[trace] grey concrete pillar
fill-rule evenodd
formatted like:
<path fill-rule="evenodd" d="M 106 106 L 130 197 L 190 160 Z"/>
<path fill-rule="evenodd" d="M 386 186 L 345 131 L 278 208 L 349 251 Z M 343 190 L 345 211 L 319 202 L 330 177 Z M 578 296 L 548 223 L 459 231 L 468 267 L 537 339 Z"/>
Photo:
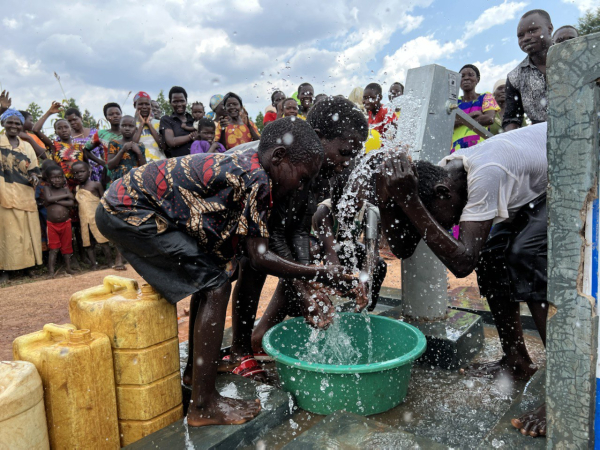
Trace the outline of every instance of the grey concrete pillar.
<path fill-rule="evenodd" d="M 591 243 L 586 240 L 585 230 L 590 227 L 589 219 L 593 216 L 589 212 L 598 195 L 599 154 L 598 135 L 598 113 L 600 109 L 600 96 L 594 80 L 600 77 L 600 33 L 555 45 L 549 50 L 547 71 L 548 87 L 548 172 L 549 178 L 548 201 L 549 226 L 548 233 L 548 300 L 556 309 L 556 313 L 549 318 L 547 336 L 547 375 L 546 382 L 548 425 L 547 448 L 593 448 L 594 442 L 593 422 L 595 405 L 598 318 L 596 314 L 596 301 L 584 287 L 584 278 L 590 261 L 586 261 L 586 249 Z M 598 272 L 588 275 L 597 279 Z"/>
<path fill-rule="evenodd" d="M 454 116 L 450 114 L 449 105 L 457 103 L 459 86 L 459 74 L 450 71 L 439 65 L 430 65 L 409 70 L 407 76 L 405 94 L 409 96 L 419 105 L 416 114 L 400 114 L 399 130 L 410 130 L 415 135 L 409 138 L 414 149 L 412 153 L 413 160 L 422 159 L 436 163 L 449 154 L 454 121 Z M 402 283 L 403 315 L 417 319 L 435 320 L 445 317 L 447 308 L 447 269 L 428 247 L 421 241 L 412 257 L 402 261 Z"/>

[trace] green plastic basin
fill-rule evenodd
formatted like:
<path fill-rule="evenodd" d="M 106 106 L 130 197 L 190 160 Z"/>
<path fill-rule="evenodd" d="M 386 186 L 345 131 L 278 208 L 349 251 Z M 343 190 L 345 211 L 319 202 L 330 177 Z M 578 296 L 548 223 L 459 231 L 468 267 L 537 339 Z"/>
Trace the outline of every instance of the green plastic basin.
<path fill-rule="evenodd" d="M 417 328 L 390 318 L 370 315 L 370 334 L 367 328 L 367 320 L 362 314 L 342 313 L 337 318 L 339 327 L 351 340 L 352 348 L 358 350 L 363 357 L 358 359 L 358 363 L 350 365 L 339 364 L 323 364 L 308 362 L 307 344 L 313 329 L 299 317 L 280 323 L 268 331 L 263 338 L 263 349 L 275 360 L 282 388 L 294 396 L 300 408 L 314 413 L 328 415 L 340 409 L 362 415 L 378 414 L 395 407 L 405 399 L 410 378 L 412 363 L 423 354 L 426 348 L 426 338 Z M 369 349 L 369 333 L 372 345 Z M 370 362 L 365 361 L 370 354 Z"/>

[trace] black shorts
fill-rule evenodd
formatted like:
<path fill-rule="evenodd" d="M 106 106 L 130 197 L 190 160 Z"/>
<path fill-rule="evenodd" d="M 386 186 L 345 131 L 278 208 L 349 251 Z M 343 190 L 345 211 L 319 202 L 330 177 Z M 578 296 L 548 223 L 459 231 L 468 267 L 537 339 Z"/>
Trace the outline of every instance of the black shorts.
<path fill-rule="evenodd" d="M 522 207 L 511 223 L 501 222 L 494 225 L 479 258 L 476 270 L 481 295 L 489 300 L 508 298 L 517 302 L 545 302 L 547 298 L 547 223 L 546 194 L 544 194 Z"/>
<path fill-rule="evenodd" d="M 229 278 L 229 274 L 218 266 L 215 260 L 200 249 L 196 240 L 191 236 L 172 225 L 162 232 L 158 233 L 156 222 L 153 217 L 139 226 L 134 226 L 107 212 L 100 204 L 96 211 L 96 223 L 101 233 L 112 242 L 140 276 L 170 302 L 174 304 L 188 296 L 200 291 L 216 289 L 224 284 Z"/>

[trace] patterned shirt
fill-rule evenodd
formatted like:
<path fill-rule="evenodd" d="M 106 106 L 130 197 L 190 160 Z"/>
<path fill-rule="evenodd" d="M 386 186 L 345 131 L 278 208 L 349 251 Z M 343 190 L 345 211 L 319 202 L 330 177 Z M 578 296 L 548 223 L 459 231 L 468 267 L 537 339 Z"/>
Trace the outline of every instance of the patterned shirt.
<path fill-rule="evenodd" d="M 487 92 L 486 93 L 480 94 L 477 99 L 469 102 L 464 101 L 461 96 L 458 100 L 458 105 L 461 110 L 467 114 L 478 111 L 484 113 L 491 110 L 499 111 L 500 109 L 494 97 L 491 93 Z M 459 149 L 472 147 L 483 141 L 485 139 L 464 125 L 460 125 L 454 129 L 452 139 L 452 148 L 451 153 Z"/>
<path fill-rule="evenodd" d="M 234 257 L 239 236 L 260 237 L 269 238 L 267 223 L 272 206 L 271 191 L 271 180 L 260 164 L 257 151 L 251 148 L 225 154 L 197 154 L 150 163 L 133 170 L 111 185 L 101 201 L 107 211 L 136 227 L 156 215 L 169 221 L 197 240 L 202 250 L 214 256 L 223 268 Z"/>
<path fill-rule="evenodd" d="M 251 142 L 253 141 L 249 127 L 245 125 L 230 124 L 225 128 L 225 147 L 228 151 L 239 145 Z M 217 123 L 215 133 L 215 142 L 219 142 L 223 131 L 220 123 Z M 255 124 L 250 119 L 249 124 L 260 138 L 260 134 Z"/>
<path fill-rule="evenodd" d="M 35 199 L 35 191 L 31 184 L 31 174 L 41 175 L 36 154 L 30 144 L 18 138 L 19 145 L 14 149 L 5 135 L 0 135 L 0 206 L 7 209 L 14 209 L 33 212 L 37 211 L 37 205 Z"/>
<path fill-rule="evenodd" d="M 145 145 L 145 157 L 148 162 L 158 160 L 167 159 L 163 151 L 158 144 L 152 135 L 148 127 L 148 126 L 143 125 L 139 120 L 135 123 L 137 127 L 143 127 L 139 142 Z M 160 131 L 160 121 L 155 119 L 151 119 L 150 125 L 155 129 L 158 135 Z"/>
<path fill-rule="evenodd" d="M 111 181 L 115 181 L 116 179 L 121 178 L 134 168 L 139 167 L 137 155 L 133 151 L 129 150 L 124 152 L 117 166 L 109 172 Z M 112 140 L 109 142 L 108 149 L 109 159 L 118 153 L 121 149 L 123 145 L 119 140 Z M 146 149 L 143 143 L 139 143 L 138 146 L 143 155 L 146 153 Z"/>
<path fill-rule="evenodd" d="M 58 141 L 53 141 L 53 160 L 59 165 L 60 165 L 66 178 L 69 189 L 73 192 L 78 183 L 77 183 L 73 176 L 71 168 L 73 163 L 77 161 L 84 161 L 83 145 L 78 143 L 69 144 Z"/>
<path fill-rule="evenodd" d="M 547 85 L 545 75 L 533 64 L 528 55 L 519 65 L 508 74 L 506 85 L 506 105 L 502 127 L 506 128 L 511 122 L 520 126 L 525 113 L 534 124 L 547 121 Z"/>
<path fill-rule="evenodd" d="M 382 135 L 389 129 L 390 124 L 397 120 L 397 116 L 394 114 L 390 114 L 387 108 L 381 105 L 376 115 L 374 115 L 370 110 L 368 113 L 368 120 L 369 128 L 376 131 Z"/>

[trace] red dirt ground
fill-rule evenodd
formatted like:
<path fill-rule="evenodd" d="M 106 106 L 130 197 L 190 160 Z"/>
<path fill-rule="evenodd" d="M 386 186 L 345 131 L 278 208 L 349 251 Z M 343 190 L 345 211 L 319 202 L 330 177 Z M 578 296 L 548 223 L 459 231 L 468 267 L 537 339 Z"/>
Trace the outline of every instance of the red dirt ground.
<path fill-rule="evenodd" d="M 69 322 L 68 308 L 69 297 L 75 292 L 100 284 L 105 276 L 111 274 L 134 278 L 142 281 L 135 271 L 128 266 L 128 270 L 119 272 L 109 269 L 53 279 L 39 279 L 32 282 L 0 288 L 0 360 L 12 360 L 12 342 L 16 337 L 42 329 L 43 325 L 47 323 L 55 323 L 60 324 Z M 458 292 L 466 292 L 477 295 L 476 278 L 473 274 L 466 278 L 459 280 L 449 275 L 449 291 Z M 400 287 L 400 260 L 388 260 L 388 273 L 383 285 L 391 287 Z M 180 341 L 187 340 L 188 323 L 185 311 L 189 306 L 189 298 L 178 303 L 179 329 Z M 260 300 L 258 316 L 263 314 L 276 286 L 277 279 L 269 276 Z M 227 313 L 226 327 L 231 326 L 231 304 Z"/>

